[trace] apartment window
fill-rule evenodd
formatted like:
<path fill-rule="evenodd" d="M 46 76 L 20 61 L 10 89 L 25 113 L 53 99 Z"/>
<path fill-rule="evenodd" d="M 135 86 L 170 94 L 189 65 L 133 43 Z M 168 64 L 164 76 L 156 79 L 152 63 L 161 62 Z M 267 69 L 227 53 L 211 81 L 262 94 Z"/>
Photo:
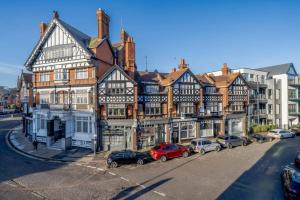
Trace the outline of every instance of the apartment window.
<path fill-rule="evenodd" d="M 88 102 L 88 95 L 87 91 L 83 90 L 81 90 L 83 91 L 79 90 L 77 91 L 76 92 L 76 103 L 79 104 L 87 104 Z"/>
<path fill-rule="evenodd" d="M 58 104 L 68 104 L 68 93 L 66 92 L 59 92 L 61 93 L 57 93 L 57 96 Z"/>
<path fill-rule="evenodd" d="M 180 87 L 180 94 L 193 94 L 193 85 L 185 84 L 181 84 Z"/>
<path fill-rule="evenodd" d="M 276 89 L 276 98 L 277 100 L 280 99 L 280 89 Z"/>
<path fill-rule="evenodd" d="M 268 99 L 273 99 L 273 90 L 272 89 L 268 89 Z"/>
<path fill-rule="evenodd" d="M 180 103 L 180 113 L 189 114 L 195 113 L 194 112 L 194 104 L 191 102 L 187 102 L 183 103 Z"/>
<path fill-rule="evenodd" d="M 41 82 L 45 82 L 50 80 L 50 72 L 41 72 L 40 75 L 40 80 Z"/>
<path fill-rule="evenodd" d="M 240 95 L 244 95 L 246 90 L 244 86 L 231 86 L 229 90 L 229 91 L 231 94 Z"/>
<path fill-rule="evenodd" d="M 70 45 L 60 45 L 62 46 L 52 47 L 46 48 L 44 54 L 45 52 L 45 59 L 48 60 L 60 58 L 71 57 L 73 55 L 72 46 Z"/>
<path fill-rule="evenodd" d="M 108 83 L 107 86 L 107 94 L 111 94 L 115 95 L 116 94 L 124 94 L 125 92 L 125 83 Z"/>
<path fill-rule="evenodd" d="M 268 105 L 268 114 L 273 114 L 273 109 L 272 105 Z"/>
<path fill-rule="evenodd" d="M 43 93 L 41 91 L 39 97 L 40 95 L 39 99 L 40 97 L 40 104 L 48 104 L 50 99 L 50 97 L 49 93 Z"/>
<path fill-rule="evenodd" d="M 86 68 L 82 68 L 84 69 L 76 69 L 76 79 L 88 79 L 88 69 Z"/>
<path fill-rule="evenodd" d="M 38 114 L 37 117 L 37 130 L 44 129 L 48 128 L 47 127 L 47 121 L 44 115 L 42 115 Z"/>
<path fill-rule="evenodd" d="M 54 80 L 67 80 L 68 78 L 68 70 L 66 69 L 56 69 L 54 73 Z"/>
<path fill-rule="evenodd" d="M 76 132 L 79 133 L 88 133 L 89 131 L 89 117 L 80 116 L 76 116 Z"/>
<path fill-rule="evenodd" d="M 289 103 L 288 108 L 289 113 L 296 113 L 296 105 L 294 104 L 290 104 Z"/>
<path fill-rule="evenodd" d="M 254 81 L 254 74 L 250 74 L 250 81 Z"/>
<path fill-rule="evenodd" d="M 232 102 L 229 107 L 229 110 L 232 111 L 244 111 L 244 103 L 242 102 Z"/>
<path fill-rule="evenodd" d="M 195 124 L 194 122 L 182 122 L 181 125 L 181 134 L 180 132 L 181 139 L 185 139 L 192 138 L 196 137 Z"/>
<path fill-rule="evenodd" d="M 216 88 L 214 87 L 205 87 L 205 93 L 209 94 L 216 93 Z"/>
<path fill-rule="evenodd" d="M 288 98 L 292 99 L 296 99 L 296 90 L 294 89 L 288 89 Z"/>
<path fill-rule="evenodd" d="M 145 114 L 148 115 L 160 115 L 161 113 L 161 104 L 159 103 L 145 103 Z"/>
<path fill-rule="evenodd" d="M 158 93 L 159 91 L 159 86 L 157 85 L 146 85 L 146 91 L 145 89 L 146 93 Z"/>
<path fill-rule="evenodd" d="M 276 104 L 276 113 L 277 115 L 280 114 L 280 104 Z"/>
<path fill-rule="evenodd" d="M 125 116 L 125 104 L 108 104 L 108 116 Z"/>
<path fill-rule="evenodd" d="M 218 106 L 219 108 L 218 102 L 210 102 L 206 103 L 206 110 L 209 112 L 218 112 Z"/>

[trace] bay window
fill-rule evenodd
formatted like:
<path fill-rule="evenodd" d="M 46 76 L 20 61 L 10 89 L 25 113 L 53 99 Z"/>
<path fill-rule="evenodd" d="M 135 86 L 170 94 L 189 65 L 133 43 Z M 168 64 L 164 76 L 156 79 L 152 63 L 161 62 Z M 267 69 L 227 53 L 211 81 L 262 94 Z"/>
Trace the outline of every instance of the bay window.
<path fill-rule="evenodd" d="M 76 79 L 88 79 L 88 69 L 87 68 L 84 68 L 80 69 L 76 69 Z"/>
<path fill-rule="evenodd" d="M 160 115 L 161 113 L 161 104 L 159 103 L 145 103 L 145 114 L 148 115 Z"/>
<path fill-rule="evenodd" d="M 194 103 L 192 102 L 183 102 L 185 103 L 180 103 L 180 113 L 185 114 L 190 114 L 194 113 Z"/>
<path fill-rule="evenodd" d="M 40 81 L 43 82 L 50 81 L 50 72 L 41 72 L 40 75 Z"/>
<path fill-rule="evenodd" d="M 86 90 L 77 90 L 75 96 L 76 94 L 76 103 L 79 104 L 87 104 L 88 102 L 88 94 Z"/>
<path fill-rule="evenodd" d="M 108 104 L 108 116 L 123 116 L 121 117 L 125 116 L 125 104 Z"/>

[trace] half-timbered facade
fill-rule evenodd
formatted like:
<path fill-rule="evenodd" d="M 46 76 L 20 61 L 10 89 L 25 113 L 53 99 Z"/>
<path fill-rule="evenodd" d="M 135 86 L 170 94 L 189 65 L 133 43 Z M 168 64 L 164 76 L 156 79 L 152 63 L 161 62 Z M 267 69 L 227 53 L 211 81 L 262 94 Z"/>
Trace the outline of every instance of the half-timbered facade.
<path fill-rule="evenodd" d="M 229 69 L 226 64 L 224 64 L 221 71 L 221 75 L 215 75 L 211 74 L 208 76 L 214 83 L 217 89 L 222 96 L 222 113 L 223 117 L 220 129 L 220 133 L 223 134 L 243 136 L 246 135 L 247 129 L 247 112 L 249 100 L 249 96 L 248 92 L 250 88 L 242 76 L 239 72 L 235 73 L 230 73 Z"/>
<path fill-rule="evenodd" d="M 40 23 L 40 38 L 26 62 L 24 67 L 33 72 L 33 91 L 36 107 L 33 112 L 33 133 L 32 137 L 40 142 L 44 142 L 48 146 L 63 149 L 73 146 L 77 146 L 90 148 L 94 147 L 93 142 L 96 138 L 97 134 L 96 123 L 97 102 L 95 98 L 97 92 L 96 81 L 107 69 L 113 65 L 113 52 L 109 41 L 108 26 L 109 17 L 101 10 L 97 10 L 98 28 L 98 37 L 93 38 L 83 33 L 60 19 L 57 12 L 54 12 L 53 18 L 49 24 Z M 99 27 L 105 26 L 106 28 L 99 29 Z"/>

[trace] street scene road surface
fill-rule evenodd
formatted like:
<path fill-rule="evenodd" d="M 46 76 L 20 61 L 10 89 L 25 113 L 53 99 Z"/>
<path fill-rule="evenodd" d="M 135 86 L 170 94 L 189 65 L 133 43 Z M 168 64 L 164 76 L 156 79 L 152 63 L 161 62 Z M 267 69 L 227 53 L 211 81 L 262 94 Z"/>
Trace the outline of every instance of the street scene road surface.
<path fill-rule="evenodd" d="M 7 145 L 6 136 L 9 131 L 20 124 L 20 118 L 8 118 L 0 122 L 0 182 L 0 199 L 282 199 L 283 195 L 280 180 L 280 172 L 283 166 L 291 163 L 299 149 L 300 137 L 260 144 L 254 143 L 245 147 L 241 146 L 231 149 L 224 149 L 219 152 L 210 152 L 205 155 L 195 154 L 187 158 L 180 158 L 169 160 L 165 162 L 155 161 L 142 166 L 138 166 L 134 164 L 121 166 L 115 169 L 107 169 L 97 163 L 93 166 L 86 166 L 75 162 L 71 163 L 58 163 L 32 159 L 20 154 Z"/>

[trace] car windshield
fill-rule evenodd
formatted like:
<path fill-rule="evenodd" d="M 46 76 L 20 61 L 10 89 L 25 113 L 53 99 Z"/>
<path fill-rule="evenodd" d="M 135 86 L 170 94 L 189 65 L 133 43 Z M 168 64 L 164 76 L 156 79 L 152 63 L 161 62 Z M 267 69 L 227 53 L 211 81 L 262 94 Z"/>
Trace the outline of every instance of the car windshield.
<path fill-rule="evenodd" d="M 290 133 L 287 131 L 281 131 L 278 133 Z"/>

